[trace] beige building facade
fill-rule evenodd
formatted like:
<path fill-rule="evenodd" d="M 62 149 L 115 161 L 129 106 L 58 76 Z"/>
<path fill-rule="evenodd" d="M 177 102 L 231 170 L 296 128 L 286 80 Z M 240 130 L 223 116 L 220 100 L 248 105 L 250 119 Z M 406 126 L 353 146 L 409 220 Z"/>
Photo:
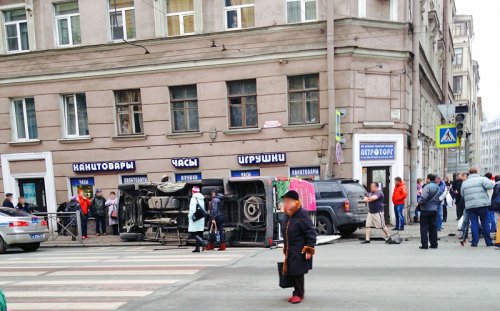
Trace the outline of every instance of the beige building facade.
<path fill-rule="evenodd" d="M 88 0 L 70 1 L 0 0 L 1 21 L 0 92 L 0 152 L 2 156 L 0 191 L 29 196 L 34 204 L 46 206 L 49 211 L 80 189 L 91 195 L 96 187 L 111 191 L 120 183 L 147 180 L 159 180 L 165 175 L 174 180 L 265 175 L 315 178 L 336 177 L 354 177 L 366 184 L 372 181 L 381 183 L 389 199 L 392 189 L 391 180 L 398 175 L 409 180 L 410 166 L 409 137 L 412 130 L 412 49 L 411 6 L 408 0 L 227 0 L 223 1 L 193 0 L 178 1 Z M 444 102 L 443 83 L 448 83 L 442 72 L 452 45 L 446 43 L 442 33 L 449 31 L 443 22 L 444 14 L 454 15 L 452 0 L 446 13 L 442 1 L 420 1 L 421 29 L 413 31 L 419 37 L 421 94 L 418 100 L 419 130 L 418 176 L 444 169 L 442 153 L 435 148 L 434 127 L 443 121 L 437 105 Z M 336 120 L 339 121 L 341 137 L 336 141 Z"/>

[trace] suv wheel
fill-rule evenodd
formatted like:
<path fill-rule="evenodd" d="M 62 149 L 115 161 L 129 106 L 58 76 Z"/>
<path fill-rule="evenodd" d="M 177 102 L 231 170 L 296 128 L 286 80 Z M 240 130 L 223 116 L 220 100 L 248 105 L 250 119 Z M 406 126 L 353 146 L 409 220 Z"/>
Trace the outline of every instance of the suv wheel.
<path fill-rule="evenodd" d="M 0 237 L 0 254 L 4 254 L 6 252 L 7 248 L 7 244 L 3 241 L 2 237 Z"/>
<path fill-rule="evenodd" d="M 316 231 L 318 235 L 331 235 L 333 232 L 333 225 L 331 219 L 330 219 L 326 216 L 322 215 L 318 215 L 316 221 Z"/>
<path fill-rule="evenodd" d="M 25 244 L 19 246 L 23 251 L 28 252 L 32 252 L 36 251 L 40 247 L 40 243 L 38 241 L 37 243 L 33 243 Z"/>
<path fill-rule="evenodd" d="M 342 237 L 351 235 L 352 234 L 357 230 L 357 227 L 346 227 L 342 228 L 338 228 L 339 231 Z"/>

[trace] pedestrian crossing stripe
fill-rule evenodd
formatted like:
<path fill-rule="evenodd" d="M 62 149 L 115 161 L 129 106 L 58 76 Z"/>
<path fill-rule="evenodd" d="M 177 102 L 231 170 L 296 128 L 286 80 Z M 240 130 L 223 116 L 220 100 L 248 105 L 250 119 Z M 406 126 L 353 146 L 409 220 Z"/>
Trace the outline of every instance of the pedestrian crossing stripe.
<path fill-rule="evenodd" d="M 448 124 L 444 125 L 436 126 L 436 144 L 437 148 L 453 148 L 460 147 L 460 139 L 457 135 L 457 130 L 456 125 L 452 124 Z"/>

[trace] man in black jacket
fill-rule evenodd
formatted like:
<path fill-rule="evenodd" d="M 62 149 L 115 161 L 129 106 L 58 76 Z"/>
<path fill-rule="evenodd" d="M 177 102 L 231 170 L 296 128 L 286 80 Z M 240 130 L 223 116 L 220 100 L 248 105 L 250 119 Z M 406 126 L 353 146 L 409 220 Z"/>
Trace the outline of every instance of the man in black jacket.
<path fill-rule="evenodd" d="M 106 200 L 102 194 L 102 190 L 96 189 L 95 195 L 91 202 L 90 206 L 91 212 L 95 219 L 96 231 L 96 236 L 105 235 L 106 231 L 106 205 L 105 207 Z"/>
<path fill-rule="evenodd" d="M 12 202 L 13 198 L 13 194 L 11 193 L 7 193 L 6 192 L 5 199 L 2 206 L 5 207 L 15 208 L 13 203 Z"/>
<path fill-rule="evenodd" d="M 283 274 L 287 276 L 290 282 L 294 284 L 294 289 L 293 296 L 288 299 L 289 302 L 294 304 L 299 303 L 304 299 L 304 276 L 312 267 L 312 257 L 315 253 L 316 237 L 316 232 L 313 224 L 306 210 L 302 209 L 298 194 L 295 190 L 290 190 L 283 196 L 284 210 L 286 216 L 282 227 L 282 231 L 284 238 L 284 251 L 285 257 L 283 267 Z"/>

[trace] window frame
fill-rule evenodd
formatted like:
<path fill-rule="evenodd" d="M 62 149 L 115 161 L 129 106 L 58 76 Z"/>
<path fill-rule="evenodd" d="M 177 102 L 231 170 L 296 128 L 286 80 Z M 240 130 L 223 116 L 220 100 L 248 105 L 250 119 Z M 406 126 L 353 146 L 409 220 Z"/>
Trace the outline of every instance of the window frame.
<path fill-rule="evenodd" d="M 309 73 L 307 74 L 293 75 L 287 76 L 287 97 L 288 125 L 293 126 L 303 125 L 318 124 L 320 123 L 321 108 L 320 103 L 320 78 L 319 73 Z M 291 122 L 291 93 L 302 93 L 302 114 L 303 120 L 300 122 Z M 317 101 L 317 120 L 314 122 L 309 122 L 306 120 L 307 110 L 307 100 L 306 96 L 307 92 L 314 92 L 315 90 L 318 94 Z M 300 91 L 298 90 L 290 90 L 290 78 L 294 78 L 297 77 L 303 77 L 303 87 Z M 316 89 L 308 88 L 310 89 L 305 88 L 305 77 L 314 75 L 317 76 L 317 81 L 318 87 Z"/>
<path fill-rule="evenodd" d="M 453 63 L 453 65 L 458 65 L 456 66 L 463 65 L 463 48 L 455 48 L 454 51 L 455 57 Z M 460 63 L 457 62 L 458 59 L 460 59 Z M 457 57 L 457 55 L 460 55 L 460 58 Z M 457 51 L 460 51 L 460 53 L 457 53 Z"/>
<path fill-rule="evenodd" d="M 186 85 L 178 85 L 169 87 L 170 99 L 171 131 L 173 134 L 186 133 L 196 133 L 200 131 L 200 119 L 199 115 L 198 94 L 197 84 L 188 84 Z M 173 88 L 190 87 L 194 86 L 196 90 L 196 97 L 194 98 L 185 96 L 187 97 L 180 99 L 173 99 Z M 182 111 L 184 112 L 184 124 L 186 125 L 184 130 L 175 130 L 175 111 L 179 111 L 182 109 L 175 109 L 174 106 L 175 103 L 182 103 L 183 105 Z M 189 102 L 193 102 L 191 101 L 196 101 L 196 111 L 198 119 L 198 125 L 197 129 L 190 129 L 191 127 L 189 120 L 189 111 L 194 109 L 188 107 Z"/>
<path fill-rule="evenodd" d="M 319 16 L 318 1 L 319 0 L 285 0 L 285 18 L 286 24 L 294 24 L 310 22 L 318 21 L 319 19 L 318 14 Z M 300 21 L 296 22 L 289 22 L 288 19 L 288 3 L 292 3 L 290 2 L 300 2 L 300 8 L 301 14 Z M 316 13 L 316 18 L 314 19 L 309 19 L 311 20 L 306 19 L 306 9 L 305 11 L 306 2 L 315 2 L 316 4 L 316 10 L 315 15 Z"/>
<path fill-rule="evenodd" d="M 113 35 L 113 23 L 111 19 L 111 14 L 115 13 L 115 9 L 112 5 L 111 7 L 108 0 L 109 13 L 108 15 L 109 25 L 110 37 L 112 42 L 119 42 L 123 40 L 129 41 L 136 40 L 137 36 L 137 27 L 135 19 L 135 0 L 134 1 L 134 6 L 131 7 L 119 8 L 116 9 L 116 14 L 121 14 L 122 18 L 122 27 L 121 25 L 123 37 L 115 39 Z M 126 11 L 130 11 L 130 10 L 134 11 L 134 27 L 135 37 L 133 38 L 128 38 L 128 36 L 126 26 L 127 22 L 126 17 Z"/>
<path fill-rule="evenodd" d="M 125 136 L 137 136 L 144 135 L 144 125 L 142 103 L 141 89 L 125 89 L 123 90 L 114 90 L 114 108 L 117 135 L 121 137 Z M 133 91 L 138 92 L 139 102 L 135 102 L 119 103 L 118 100 L 118 94 L 121 92 L 130 92 Z M 127 110 L 128 120 L 131 132 L 129 133 L 122 133 L 121 127 L 120 116 L 125 113 L 119 113 L 118 107 L 123 107 L 126 106 L 129 108 Z M 135 126 L 135 120 L 134 116 L 139 113 L 142 115 L 141 122 L 141 132 L 136 132 Z M 133 109 L 134 106 L 140 106 L 140 112 L 135 112 Z"/>
<path fill-rule="evenodd" d="M 398 0 L 390 0 L 390 4 L 389 12 L 390 10 L 389 17 L 389 21 L 398 21 Z M 367 5 L 366 0 L 358 0 L 358 17 L 361 18 L 367 18 Z"/>
<path fill-rule="evenodd" d="M 54 3 L 54 15 L 56 35 L 56 39 L 57 45 L 58 47 L 62 47 L 81 46 L 82 44 L 83 43 L 74 44 L 73 32 L 71 20 L 72 17 L 79 16 L 80 18 L 79 5 L 78 0 L 76 1 L 72 1 L 60 3 Z M 57 15 L 56 8 L 57 5 L 68 3 L 72 3 L 70 2 L 76 2 L 78 7 L 78 12 L 76 13 Z M 68 33 L 69 43 L 67 44 L 61 44 L 60 41 L 60 37 L 59 26 L 58 24 L 59 20 L 64 20 L 64 18 L 67 22 L 68 26 Z M 80 37 L 81 35 L 81 27 L 80 29 Z M 81 41 L 81 37 L 80 40 Z"/>
<path fill-rule="evenodd" d="M 79 122 L 77 102 L 76 94 L 82 94 L 85 99 L 86 104 L 86 97 L 85 93 L 72 93 L 70 94 L 61 94 L 61 98 L 63 123 L 64 128 L 63 129 L 63 134 L 64 138 L 72 139 L 73 138 L 86 138 L 90 137 L 90 134 L 80 134 Z M 70 97 L 71 95 L 74 99 L 73 108 L 75 112 L 75 124 L 76 134 L 74 135 L 68 133 L 67 105 L 66 98 Z M 87 129 L 89 132 L 88 117 L 88 108 L 86 105 L 87 117 Z"/>
<path fill-rule="evenodd" d="M 463 90 L 463 76 L 454 76 L 453 79 L 453 93 L 456 94 L 461 94 Z M 460 81 L 459 85 L 459 89 L 455 89 L 455 79 L 458 79 Z"/>
<path fill-rule="evenodd" d="M 255 26 L 255 3 L 251 3 L 253 4 L 248 4 L 238 5 L 226 6 L 224 3 L 224 27 L 226 31 L 239 30 L 243 29 L 254 28 Z M 243 8 L 247 8 L 249 7 L 253 7 L 254 9 L 254 26 L 252 27 L 247 27 L 243 28 L 241 20 L 242 20 L 241 9 Z M 227 16 L 229 11 L 235 11 L 237 12 L 238 22 L 238 27 L 234 28 L 228 28 L 228 20 Z"/>
<path fill-rule="evenodd" d="M 11 112 L 12 132 L 14 141 L 19 142 L 24 142 L 35 141 L 39 140 L 38 135 L 38 124 L 36 124 L 37 132 L 37 137 L 32 138 L 30 137 L 28 119 L 26 104 L 26 98 L 33 98 L 33 104 L 35 105 L 34 97 L 23 97 L 21 98 L 11 98 Z M 21 100 L 23 109 L 23 120 L 24 130 L 27 138 L 19 138 L 16 110 L 15 102 Z M 35 107 L 35 123 L 36 121 L 36 105 Z"/>
<path fill-rule="evenodd" d="M 24 53 L 30 51 L 29 32 L 28 21 L 28 16 L 25 7 L 20 7 L 16 8 L 2 10 L 3 29 L 5 34 L 5 51 L 10 54 L 19 53 Z M 18 49 L 16 50 L 9 50 L 9 46 L 7 32 L 7 26 L 16 24 L 16 29 Z M 6 13 L 12 11 L 16 11 L 19 10 L 25 10 L 25 20 L 19 20 L 7 22 L 5 16 Z M 20 25 L 21 23 L 25 23 L 27 32 L 28 40 L 28 47 L 25 51 L 22 48 Z"/>
<path fill-rule="evenodd" d="M 257 84 L 256 79 L 244 79 L 242 80 L 238 80 L 226 81 L 228 109 L 228 124 L 230 130 L 235 129 L 247 129 L 258 128 L 258 113 L 257 90 Z M 229 91 L 229 83 L 244 83 L 246 82 L 251 82 L 255 83 L 255 93 L 250 94 L 242 93 L 235 95 L 231 95 Z M 233 126 L 231 122 L 232 119 L 231 108 L 234 105 L 230 102 L 232 98 L 241 98 L 241 112 L 242 126 Z M 251 126 L 247 125 L 246 110 L 246 97 L 255 97 L 256 114 L 255 118 L 256 120 L 256 124 Z"/>
<path fill-rule="evenodd" d="M 193 11 L 187 11 L 171 13 L 168 13 L 168 2 L 171 0 L 166 0 L 165 4 L 166 20 L 166 36 L 169 37 L 174 37 L 178 36 L 191 35 L 196 33 L 196 27 L 195 0 L 190 0 L 193 4 Z M 168 24 L 169 17 L 173 17 L 171 16 L 178 16 L 179 18 L 179 26 L 180 34 L 178 35 L 169 35 L 169 31 Z M 184 17 L 186 16 L 193 16 L 193 32 L 185 32 L 184 21 Z"/>

